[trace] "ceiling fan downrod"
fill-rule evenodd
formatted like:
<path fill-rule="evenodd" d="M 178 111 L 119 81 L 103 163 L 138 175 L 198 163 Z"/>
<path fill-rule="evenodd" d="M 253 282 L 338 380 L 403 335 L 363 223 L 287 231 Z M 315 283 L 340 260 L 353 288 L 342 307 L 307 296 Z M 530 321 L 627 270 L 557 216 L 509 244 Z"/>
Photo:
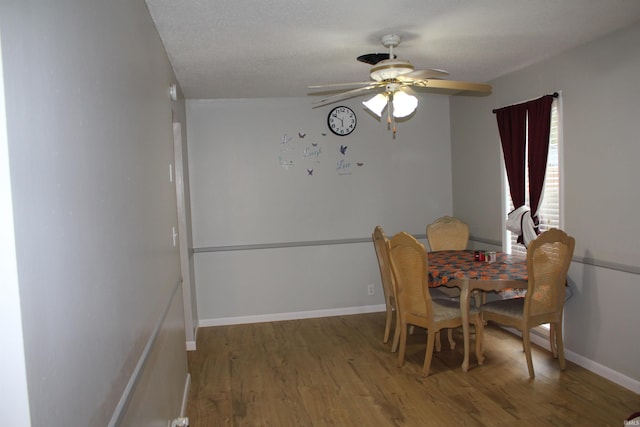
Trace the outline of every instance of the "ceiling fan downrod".
<path fill-rule="evenodd" d="M 395 34 L 390 34 L 382 37 L 381 40 L 382 44 L 389 49 L 389 59 L 394 59 L 393 48 L 397 46 L 400 42 L 401 39 L 399 35 Z"/>

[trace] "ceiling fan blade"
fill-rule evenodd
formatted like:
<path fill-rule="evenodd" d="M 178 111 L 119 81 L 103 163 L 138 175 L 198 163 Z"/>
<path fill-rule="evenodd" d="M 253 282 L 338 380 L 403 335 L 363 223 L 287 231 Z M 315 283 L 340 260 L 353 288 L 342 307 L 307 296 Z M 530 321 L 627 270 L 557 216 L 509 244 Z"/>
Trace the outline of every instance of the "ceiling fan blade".
<path fill-rule="evenodd" d="M 372 65 L 374 65 L 385 59 L 390 59 L 389 54 L 390 53 L 370 53 L 372 54 L 367 54 L 356 57 L 358 61 Z M 396 57 L 394 54 L 394 58 Z"/>
<path fill-rule="evenodd" d="M 408 80 L 427 79 L 444 78 L 450 74 L 447 71 L 438 69 L 425 69 L 421 70 L 415 70 L 411 72 L 398 76 L 398 80 L 404 81 Z"/>
<path fill-rule="evenodd" d="M 328 84 L 314 85 L 308 86 L 308 89 L 337 89 L 355 87 L 369 85 L 373 82 L 371 81 L 364 82 L 354 82 L 338 83 Z"/>
<path fill-rule="evenodd" d="M 430 89 L 438 89 L 455 94 L 471 95 L 476 94 L 481 95 L 490 94 L 492 90 L 492 86 L 487 84 L 479 83 L 458 81 L 434 79 L 419 79 L 421 80 L 416 80 L 411 83 L 413 86 Z"/>
<path fill-rule="evenodd" d="M 314 106 L 312 107 L 314 108 L 322 106 L 339 101 L 344 100 L 358 96 L 367 92 L 373 89 L 379 88 L 381 85 L 376 82 L 364 87 L 351 90 L 344 92 L 318 100 L 313 102 Z"/>

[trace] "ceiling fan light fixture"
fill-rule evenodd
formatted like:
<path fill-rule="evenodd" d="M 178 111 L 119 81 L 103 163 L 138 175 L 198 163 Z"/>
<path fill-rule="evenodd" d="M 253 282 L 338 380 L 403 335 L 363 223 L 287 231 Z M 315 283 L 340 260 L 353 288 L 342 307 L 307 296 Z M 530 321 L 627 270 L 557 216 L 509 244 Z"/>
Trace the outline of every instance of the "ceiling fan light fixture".
<path fill-rule="evenodd" d="M 387 105 L 388 100 L 386 94 L 380 93 L 366 101 L 363 101 L 363 105 L 370 111 L 378 117 L 381 118 L 383 110 Z"/>
<path fill-rule="evenodd" d="M 397 118 L 402 118 L 406 117 L 410 115 L 416 110 L 418 103 L 418 99 L 414 96 L 401 91 L 399 91 L 394 93 L 393 98 L 393 116 Z"/>

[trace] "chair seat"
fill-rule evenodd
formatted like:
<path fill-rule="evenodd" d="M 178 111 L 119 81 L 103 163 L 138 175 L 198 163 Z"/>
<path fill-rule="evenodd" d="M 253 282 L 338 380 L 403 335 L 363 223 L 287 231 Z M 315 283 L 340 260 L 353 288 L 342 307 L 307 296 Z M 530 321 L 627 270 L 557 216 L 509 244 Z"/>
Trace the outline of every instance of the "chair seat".
<path fill-rule="evenodd" d="M 432 300 L 452 300 L 459 301 L 459 298 L 455 297 L 452 296 L 448 294 L 440 289 L 436 288 L 430 288 L 429 290 Z"/>
<path fill-rule="evenodd" d="M 481 306 L 481 310 L 484 312 L 491 312 L 502 315 L 508 316 L 514 318 L 523 319 L 524 298 L 510 298 L 512 299 L 499 300 L 493 301 L 486 303 Z"/>
<path fill-rule="evenodd" d="M 434 317 L 436 321 L 440 321 L 452 319 L 459 317 L 461 312 L 460 306 L 460 302 L 457 300 L 432 300 L 432 305 L 434 313 Z M 469 313 L 472 315 L 476 314 L 479 310 L 479 309 L 475 307 L 470 307 Z"/>
<path fill-rule="evenodd" d="M 459 300 L 455 300 L 451 299 L 447 300 L 443 299 L 433 299 L 432 304 L 434 319 L 437 321 L 441 321 L 453 319 L 460 317 L 461 308 Z M 477 314 L 481 310 L 476 307 L 470 307 L 469 312 L 470 316 Z M 411 314 L 415 316 L 425 316 L 424 312 L 411 311 Z"/>

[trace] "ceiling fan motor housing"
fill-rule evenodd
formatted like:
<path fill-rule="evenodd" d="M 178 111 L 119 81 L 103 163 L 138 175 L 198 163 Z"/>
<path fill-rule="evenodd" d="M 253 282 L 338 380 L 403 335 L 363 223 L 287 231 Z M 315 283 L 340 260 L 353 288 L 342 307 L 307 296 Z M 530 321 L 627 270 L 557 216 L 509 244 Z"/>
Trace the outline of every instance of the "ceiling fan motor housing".
<path fill-rule="evenodd" d="M 371 68 L 370 77 L 375 81 L 381 81 L 392 80 L 401 75 L 406 74 L 414 70 L 414 66 L 406 60 L 396 59 L 392 49 L 400 43 L 401 37 L 396 34 L 389 34 L 383 36 L 381 39 L 382 44 L 389 49 L 389 59 L 381 61 Z"/>
<path fill-rule="evenodd" d="M 370 75 L 371 78 L 376 81 L 383 81 L 397 78 L 399 76 L 414 71 L 414 66 L 409 62 L 405 60 L 395 59 L 387 59 L 380 62 L 371 68 Z"/>

